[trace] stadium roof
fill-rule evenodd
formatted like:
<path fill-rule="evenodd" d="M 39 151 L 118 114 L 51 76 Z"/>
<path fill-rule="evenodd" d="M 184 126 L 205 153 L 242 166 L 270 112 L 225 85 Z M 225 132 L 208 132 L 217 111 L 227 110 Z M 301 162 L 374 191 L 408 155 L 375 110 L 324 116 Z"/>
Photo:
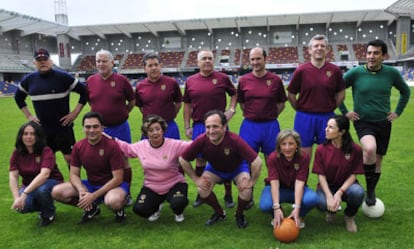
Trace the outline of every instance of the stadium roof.
<path fill-rule="evenodd" d="M 66 33 L 69 28 L 67 26 L 48 21 L 34 17 L 2 9 L 0 9 L 0 32 L 2 33 L 7 32 L 13 30 L 21 30 L 21 36 L 25 36 L 36 33 L 39 34 L 43 34 L 49 36 L 55 36 L 60 33 Z"/>
<path fill-rule="evenodd" d="M 253 16 L 201 19 L 152 22 L 127 23 L 115 24 L 96 25 L 78 26 L 68 26 L 13 12 L 2 9 L 0 9 L 0 32 L 5 32 L 13 30 L 21 30 L 21 36 L 29 35 L 34 33 L 43 34 L 47 36 L 55 36 L 58 34 L 66 34 L 71 37 L 79 40 L 81 36 L 87 36 L 96 35 L 104 39 L 106 35 L 117 34 L 123 34 L 129 37 L 134 33 L 144 33 L 149 32 L 156 36 L 161 32 L 175 31 L 183 35 L 192 30 L 207 30 L 213 33 L 213 29 L 226 28 L 234 28 L 238 30 L 245 27 L 266 27 L 284 25 L 294 25 L 298 28 L 300 25 L 309 24 L 324 24 L 328 27 L 333 23 L 355 22 L 358 27 L 362 22 L 377 21 L 386 21 L 389 26 L 399 16 L 404 16 L 409 15 L 414 20 L 414 4 L 412 0 L 399 0 L 386 9 L 331 12 L 296 14 L 287 14 L 267 16 Z"/>
<path fill-rule="evenodd" d="M 385 11 L 395 15 L 398 16 L 410 16 L 411 19 L 414 19 L 414 1 L 410 0 L 399 0 L 393 4 L 387 8 L 386 7 Z"/>
<path fill-rule="evenodd" d="M 122 33 L 131 38 L 131 33 L 141 33 L 150 32 L 157 37 L 159 32 L 176 31 L 183 35 L 188 31 L 193 30 L 207 30 L 214 34 L 214 29 L 225 28 L 234 28 L 239 30 L 244 27 L 266 27 L 284 25 L 292 25 L 299 26 L 305 24 L 311 24 L 322 23 L 327 25 L 328 28 L 331 23 L 356 22 L 358 26 L 361 22 L 372 21 L 385 21 L 390 25 L 396 18 L 395 16 L 382 10 L 368 10 L 364 11 L 350 11 L 322 13 L 300 14 L 290 14 L 267 16 L 236 17 L 222 18 L 198 19 L 171 21 L 150 22 L 119 24 L 96 25 L 86 26 L 74 26 L 69 29 L 78 36 L 84 36 L 97 35 L 104 39 L 106 34 L 118 34 Z"/>

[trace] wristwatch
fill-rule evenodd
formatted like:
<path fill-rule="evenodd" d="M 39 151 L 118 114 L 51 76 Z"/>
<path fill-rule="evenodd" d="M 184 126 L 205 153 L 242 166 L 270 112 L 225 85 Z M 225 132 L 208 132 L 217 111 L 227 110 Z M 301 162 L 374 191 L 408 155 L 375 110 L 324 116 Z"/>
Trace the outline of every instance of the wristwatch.
<path fill-rule="evenodd" d="M 275 209 L 280 209 L 280 204 L 278 203 L 273 203 L 272 208 L 272 209 L 277 210 Z"/>

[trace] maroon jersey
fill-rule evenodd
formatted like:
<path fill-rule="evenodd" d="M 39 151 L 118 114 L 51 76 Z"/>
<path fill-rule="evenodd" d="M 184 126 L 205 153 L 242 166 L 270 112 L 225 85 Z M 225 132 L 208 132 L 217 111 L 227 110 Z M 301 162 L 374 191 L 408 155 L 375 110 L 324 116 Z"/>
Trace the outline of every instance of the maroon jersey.
<path fill-rule="evenodd" d="M 199 73 L 193 75 L 188 78 L 185 86 L 185 90 L 183 100 L 186 103 L 191 103 L 192 109 L 191 117 L 193 120 L 193 122 L 202 122 L 205 114 L 209 111 L 215 109 L 222 111 L 225 111 L 226 105 L 226 92 L 231 96 L 235 94 L 236 90 L 229 78 L 226 74 L 214 71 L 213 73 L 206 77 L 203 76 Z"/>
<path fill-rule="evenodd" d="M 304 64 L 303 64 L 296 69 L 293 75 L 287 90 L 291 93 L 295 95 L 299 93 L 299 96 L 297 102 L 297 110 L 303 112 L 324 113 L 333 112 L 337 106 L 335 97 L 337 93 L 347 88 L 343 79 L 343 74 L 339 67 L 331 63 L 326 63 L 323 67 L 319 69 L 315 67 L 309 62 Z"/>
<path fill-rule="evenodd" d="M 104 136 L 103 135 L 101 141 L 94 145 L 90 144 L 86 138 L 81 140 L 74 145 L 71 157 L 71 166 L 79 167 L 83 166 L 86 171 L 88 181 L 92 184 L 98 186 L 104 185 L 113 178 L 112 171 L 124 168 L 124 161 L 122 153 L 116 141 L 110 139 Z"/>
<path fill-rule="evenodd" d="M 232 172 L 237 169 L 242 161 L 245 160 L 249 163 L 253 162 L 257 158 L 257 153 L 240 137 L 234 133 L 227 131 L 222 142 L 218 145 L 212 144 L 205 133 L 196 138 L 190 146 L 185 151 L 182 156 L 185 160 L 190 161 L 194 160 L 201 153 L 203 158 L 209 162 L 214 169 L 223 172 Z"/>
<path fill-rule="evenodd" d="M 63 182 L 63 177 L 61 173 L 57 167 L 55 160 L 55 156 L 53 152 L 50 148 L 46 146 L 43 149 L 41 154 L 21 154 L 14 150 L 11 156 L 10 161 L 10 165 L 9 170 L 11 171 L 18 170 L 19 174 L 22 178 L 22 182 L 23 186 L 28 186 L 32 181 L 40 172 L 42 168 L 47 168 L 51 170 L 49 177 L 49 179 L 54 179 L 59 182 Z"/>
<path fill-rule="evenodd" d="M 283 154 L 279 154 L 275 151 L 269 155 L 267 159 L 268 173 L 268 180 L 279 180 L 280 186 L 285 187 L 291 189 L 295 189 L 295 181 L 298 180 L 302 181 L 306 184 L 308 177 L 309 173 L 309 169 L 310 157 L 306 153 L 302 151 L 302 156 L 295 155 L 291 161 L 288 161 Z"/>
<path fill-rule="evenodd" d="M 89 96 L 89 101 L 92 111 L 101 113 L 103 117 L 105 126 L 113 126 L 118 125 L 124 122 L 128 119 L 129 112 L 126 106 L 126 101 L 130 101 L 134 100 L 134 94 L 132 86 L 126 77 L 119 74 L 113 73 L 108 79 L 104 80 L 99 73 L 91 76 L 87 79 L 87 88 Z"/>
<path fill-rule="evenodd" d="M 147 79 L 145 79 L 137 85 L 135 93 L 136 105 L 142 109 L 143 115 L 143 119 L 150 114 L 156 114 L 168 121 L 174 120 L 176 116 L 175 103 L 182 103 L 182 94 L 179 86 L 177 82 L 173 78 L 166 76 L 162 75 L 158 81 L 152 82 Z"/>
<path fill-rule="evenodd" d="M 330 143 L 328 144 L 322 144 L 318 146 L 315 155 L 312 172 L 318 174 L 325 175 L 329 186 L 333 186 L 337 188 L 341 187 L 347 178 L 352 174 L 364 174 L 363 163 L 362 150 L 360 146 L 354 143 L 353 145 L 352 154 L 344 154 L 341 148 L 337 148 Z"/>
<path fill-rule="evenodd" d="M 238 102 L 244 105 L 243 114 L 246 119 L 257 121 L 268 121 L 277 119 L 278 115 L 277 103 L 284 103 L 287 99 L 285 89 L 282 81 L 275 73 L 267 72 L 264 77 L 258 78 L 252 73 L 245 74 L 240 78 L 237 91 L 238 91 Z"/>

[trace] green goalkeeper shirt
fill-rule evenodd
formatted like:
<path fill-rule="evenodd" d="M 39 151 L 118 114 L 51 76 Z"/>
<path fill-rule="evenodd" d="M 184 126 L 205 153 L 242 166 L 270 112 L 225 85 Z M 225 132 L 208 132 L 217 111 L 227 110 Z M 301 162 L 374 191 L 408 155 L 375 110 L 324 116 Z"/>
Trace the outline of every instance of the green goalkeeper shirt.
<path fill-rule="evenodd" d="M 387 119 L 388 114 L 391 110 L 390 100 L 392 86 L 400 91 L 400 97 L 394 112 L 400 116 L 402 113 L 410 97 L 410 89 L 398 70 L 393 67 L 383 64 L 381 70 L 377 72 L 370 71 L 364 66 L 359 66 L 350 70 L 343 76 L 347 87 L 352 87 L 352 91 L 354 111 L 359 114 L 360 120 L 369 121 L 382 121 Z M 346 114 L 348 111 L 344 103 L 342 103 L 339 108 L 343 114 Z"/>

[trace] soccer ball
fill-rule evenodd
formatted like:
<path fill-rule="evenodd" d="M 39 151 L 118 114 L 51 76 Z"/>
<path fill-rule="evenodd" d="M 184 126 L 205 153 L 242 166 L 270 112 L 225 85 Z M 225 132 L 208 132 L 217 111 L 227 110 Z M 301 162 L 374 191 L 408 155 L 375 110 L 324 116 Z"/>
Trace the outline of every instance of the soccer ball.
<path fill-rule="evenodd" d="M 384 203 L 378 198 L 376 198 L 376 202 L 375 205 L 371 206 L 366 205 L 366 204 L 364 201 L 362 205 L 362 210 L 365 215 L 370 218 L 378 218 L 383 216 L 385 209 Z"/>
<path fill-rule="evenodd" d="M 278 240 L 285 243 L 289 243 L 294 241 L 298 238 L 299 234 L 300 228 L 297 227 L 294 220 L 290 218 L 284 218 L 281 223 L 279 227 L 274 228 L 274 235 L 276 238 Z"/>

